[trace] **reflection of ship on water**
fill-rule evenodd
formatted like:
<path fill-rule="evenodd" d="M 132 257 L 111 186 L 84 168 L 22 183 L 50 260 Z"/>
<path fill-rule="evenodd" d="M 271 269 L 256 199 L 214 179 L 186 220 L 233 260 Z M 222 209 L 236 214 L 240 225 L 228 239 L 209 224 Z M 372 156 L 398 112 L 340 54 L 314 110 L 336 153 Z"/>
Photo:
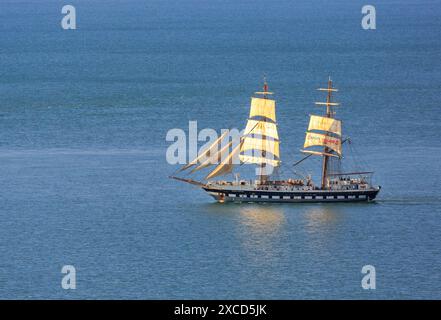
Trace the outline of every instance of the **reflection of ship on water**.
<path fill-rule="evenodd" d="M 258 235 L 259 234 L 269 234 L 278 232 L 287 224 L 285 213 L 286 206 L 281 205 L 261 205 L 254 205 L 241 207 L 239 211 L 239 216 L 241 224 L 251 233 Z M 342 218 L 341 216 L 343 212 L 338 208 L 341 206 L 336 206 L 328 204 L 310 205 L 306 204 L 298 208 L 300 212 L 299 216 L 304 220 L 302 224 L 303 225 L 312 232 L 331 228 L 337 224 Z M 348 207 L 340 207 L 343 209 Z"/>
<path fill-rule="evenodd" d="M 243 207 L 240 210 L 240 217 L 242 224 L 251 229 L 256 233 L 275 232 L 280 229 L 283 225 L 285 221 L 285 217 L 284 212 L 282 207 L 257 205 L 259 206 Z"/>
<path fill-rule="evenodd" d="M 239 220 L 235 227 L 242 246 L 244 250 L 245 255 L 257 265 L 268 265 L 270 268 L 280 257 L 281 252 L 277 249 L 282 246 L 283 239 L 285 234 L 283 230 L 287 223 L 285 213 L 284 206 L 259 204 L 255 204 L 248 206 L 241 206 L 239 212 L 236 211 L 236 216 Z"/>
<path fill-rule="evenodd" d="M 304 245 L 301 247 L 291 248 L 301 255 L 301 252 L 307 247 L 311 254 L 324 254 L 332 244 L 334 239 L 338 238 L 339 231 L 344 223 L 344 210 L 348 207 L 343 205 L 320 204 L 316 205 L 304 204 L 300 205 L 295 208 L 298 214 L 286 214 L 286 210 L 292 210 L 289 206 L 273 204 L 254 204 L 246 206 L 240 206 L 238 214 L 239 223 L 235 225 L 242 245 L 245 250 L 246 255 L 256 263 L 271 265 L 286 254 L 286 247 L 284 243 L 288 237 L 292 237 Z M 285 248 L 281 252 L 279 248 Z"/>
<path fill-rule="evenodd" d="M 332 206 L 328 205 L 321 205 L 317 206 L 312 206 L 307 208 L 305 212 L 306 226 L 310 231 L 317 231 L 325 229 L 323 228 L 328 228 L 334 225 L 339 221 L 340 217 L 337 207 Z"/>
<path fill-rule="evenodd" d="M 245 228 L 248 231 L 254 233 L 276 232 L 280 230 L 286 222 L 285 209 L 283 206 L 275 204 L 252 204 L 249 206 L 244 206 L 239 208 L 239 213 L 237 207 L 233 205 L 221 205 L 218 203 L 208 203 L 203 206 L 205 212 L 212 215 L 222 215 L 223 217 L 230 216 L 239 221 L 238 225 Z"/>
<path fill-rule="evenodd" d="M 320 184 L 316 185 L 310 176 L 299 179 L 275 179 L 280 164 L 279 137 L 277 126 L 274 100 L 268 98 L 271 94 L 265 81 L 263 92 L 255 92 L 260 97 L 253 97 L 251 101 L 250 115 L 243 135 L 237 145 L 233 145 L 233 141 L 225 143 L 225 138 L 229 139 L 227 130 L 209 147 L 181 169 L 183 171 L 192 168 L 190 174 L 217 164 L 214 169 L 205 177 L 206 182 L 201 182 L 185 178 L 173 176 L 172 178 L 199 186 L 220 202 L 234 201 L 245 202 L 344 202 L 370 201 L 376 198 L 380 188 L 372 185 L 371 178 L 372 172 L 361 171 L 351 172 L 340 172 L 343 152 L 342 146 L 347 142 L 351 143 L 349 138 L 343 139 L 342 134 L 342 121 L 335 118 L 335 109 L 339 104 L 331 101 L 331 95 L 338 90 L 333 88 L 331 79 L 329 79 L 327 88 L 318 89 L 327 93 L 326 102 L 317 102 L 317 106 L 326 106 L 326 111 L 324 115 L 311 115 L 302 152 L 308 155 L 293 165 L 296 166 L 311 157 L 318 156 L 322 159 L 321 170 L 322 174 Z M 232 173 L 237 156 L 241 164 L 253 164 L 258 166 L 257 180 L 239 180 L 237 175 L 235 181 L 214 181 L 213 178 Z"/>

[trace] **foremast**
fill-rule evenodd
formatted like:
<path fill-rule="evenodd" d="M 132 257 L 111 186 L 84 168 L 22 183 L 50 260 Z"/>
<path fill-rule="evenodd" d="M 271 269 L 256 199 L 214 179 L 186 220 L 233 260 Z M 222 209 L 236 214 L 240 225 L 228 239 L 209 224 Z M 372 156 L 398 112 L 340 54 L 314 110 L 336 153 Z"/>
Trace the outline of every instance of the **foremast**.
<path fill-rule="evenodd" d="M 264 184 L 268 179 L 269 176 L 266 170 L 267 164 L 266 162 L 261 162 L 260 164 L 260 168 L 258 176 L 258 181 L 259 179 L 260 184 Z M 254 93 L 258 95 L 262 95 L 262 99 L 269 100 L 267 95 L 272 95 L 273 93 L 269 91 L 268 83 L 267 82 L 265 76 L 264 79 L 263 92 L 256 92 Z M 267 136 L 266 135 L 262 135 L 262 145 L 265 146 L 265 141 L 267 140 Z M 261 148 L 266 150 L 262 150 L 262 157 L 266 159 L 267 153 L 266 155 L 267 151 L 265 148 Z M 268 120 L 265 116 L 264 116 L 261 121 L 267 124 Z"/>
<path fill-rule="evenodd" d="M 265 183 L 268 179 L 268 175 L 266 171 L 266 166 L 267 166 L 266 162 L 262 162 L 261 164 L 260 162 L 260 169 L 259 173 L 258 178 L 261 184 Z M 269 91 L 267 82 L 265 77 L 264 79 L 263 92 L 256 92 L 256 94 L 261 94 L 263 95 L 263 99 L 267 100 L 268 98 L 268 94 L 273 94 Z M 262 136 L 262 142 L 263 146 L 265 144 L 266 136 Z M 266 157 L 266 150 L 262 150 L 262 157 Z M 261 121 L 265 122 L 268 120 L 264 119 Z"/>
<path fill-rule="evenodd" d="M 258 97 L 252 97 L 251 102 L 250 114 L 247 123 L 243 136 L 243 143 L 239 157 L 242 163 L 254 164 L 258 165 L 257 172 L 257 180 L 259 184 L 264 184 L 269 178 L 274 169 L 280 165 L 279 139 L 276 120 L 275 105 L 275 100 L 269 98 L 273 93 L 269 91 L 268 83 L 264 77 L 263 91 L 254 92 Z"/>
<path fill-rule="evenodd" d="M 230 141 L 228 133 L 225 133 L 197 157 L 179 170 L 184 171 L 194 166 L 192 173 L 216 164 L 215 168 L 205 177 L 205 181 L 216 177 L 227 174 L 232 172 L 234 165 L 243 164 L 254 164 L 258 165 L 257 179 L 260 184 L 264 184 L 268 179 L 274 168 L 280 165 L 279 139 L 276 120 L 275 107 L 275 100 L 269 99 L 268 96 L 274 94 L 269 89 L 265 78 L 264 81 L 263 91 L 255 92 L 258 97 L 252 97 L 249 116 L 244 132 L 239 141 Z"/>

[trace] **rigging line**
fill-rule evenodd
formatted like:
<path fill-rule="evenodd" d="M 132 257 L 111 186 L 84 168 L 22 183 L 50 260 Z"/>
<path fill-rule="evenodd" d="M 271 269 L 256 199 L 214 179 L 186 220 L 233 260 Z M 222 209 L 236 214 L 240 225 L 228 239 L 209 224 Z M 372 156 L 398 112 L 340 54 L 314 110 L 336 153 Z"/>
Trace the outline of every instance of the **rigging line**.
<path fill-rule="evenodd" d="M 351 154 L 351 155 L 350 159 L 353 166 L 355 170 L 355 171 L 359 171 L 359 168 L 358 163 L 356 159 L 357 157 L 356 152 L 353 147 L 354 146 L 350 146 L 349 150 Z"/>
<path fill-rule="evenodd" d="M 293 166 L 293 167 L 298 165 L 299 164 L 313 155 L 314 154 L 310 154 L 306 156 L 302 159 L 296 162 Z M 351 139 L 349 137 L 347 138 L 346 139 L 342 141 L 342 145 L 343 144 L 347 141 Z"/>
<path fill-rule="evenodd" d="M 257 121 L 255 125 L 253 127 L 248 133 L 248 134 L 252 134 L 252 131 L 256 128 L 259 123 L 259 121 Z M 177 173 L 181 171 L 182 167 L 179 168 L 173 172 L 173 176 L 177 174 Z M 239 143 L 241 143 L 244 138 L 245 140 L 245 137 L 243 136 L 239 139 Z M 186 172 L 186 176 L 190 175 L 191 173 L 192 172 L 188 171 Z M 230 131 L 233 127 L 234 126 L 229 126 L 229 129 L 226 130 Z M 241 165 L 244 163 L 240 164 Z"/>
<path fill-rule="evenodd" d="M 232 131 L 233 128 L 235 128 L 231 125 L 229 125 L 227 131 L 228 129 L 228 132 Z M 258 124 L 257 122 L 256 125 L 251 129 L 249 133 L 251 133 L 255 128 Z M 243 138 L 243 136 L 239 139 L 239 144 Z M 221 131 L 222 133 L 222 128 Z M 178 170 L 179 172 L 179 169 Z"/>
<path fill-rule="evenodd" d="M 368 163 L 360 156 L 360 153 L 358 149 L 353 145 L 351 145 L 351 151 L 354 155 L 352 158 L 352 159 L 354 163 L 354 167 L 359 171 L 363 170 L 362 169 L 363 166 L 365 169 L 369 167 Z M 361 163 L 361 167 L 360 165 Z"/>
<path fill-rule="evenodd" d="M 364 157 L 360 156 L 362 162 L 364 166 L 369 167 L 370 167 L 370 166 L 367 161 L 366 161 Z M 360 151 L 356 151 L 360 154 L 362 153 Z"/>
<path fill-rule="evenodd" d="M 280 166 L 278 169 L 280 170 L 281 174 L 284 174 L 288 172 L 294 174 L 295 176 L 299 176 L 302 177 L 307 175 L 308 174 L 307 172 L 303 172 L 303 170 L 299 170 L 301 171 L 299 172 L 295 170 L 289 166 Z"/>
<path fill-rule="evenodd" d="M 249 133 L 251 133 L 251 131 L 253 131 L 258 124 L 257 122 L 256 125 L 251 129 Z M 247 116 L 247 123 L 248 121 L 249 120 L 250 120 Z M 231 128 L 233 128 L 233 126 L 228 126 Z M 231 131 L 231 129 L 227 129 L 230 131 Z"/>
<path fill-rule="evenodd" d="M 293 167 L 294 167 L 306 160 L 314 154 L 310 154 L 306 156 L 302 159 L 298 161 L 294 164 L 293 163 Z"/>
<path fill-rule="evenodd" d="M 239 140 L 239 144 L 241 144 L 245 138 L 244 136 L 241 136 Z M 250 131 L 249 133 L 251 133 L 259 123 L 256 123 Z M 238 165 L 241 166 L 246 162 L 243 162 Z M 222 164 L 222 160 L 221 162 L 217 165 Z M 232 174 L 233 174 L 233 172 L 229 172 Z M 235 146 L 233 149 L 234 151 Z"/>
<path fill-rule="evenodd" d="M 359 171 L 362 171 L 363 166 L 365 169 L 369 167 L 368 166 L 366 162 L 365 163 L 364 159 L 359 156 L 359 152 L 357 151 L 356 150 L 357 154 L 357 158 L 358 160 L 357 164 Z"/>
<path fill-rule="evenodd" d="M 302 178 L 304 178 L 308 173 L 299 172 L 292 169 L 293 168 L 288 168 L 289 171 L 296 176 L 298 176 Z M 282 173 L 284 173 L 283 171 Z"/>
<path fill-rule="evenodd" d="M 178 173 L 181 172 L 182 166 L 182 164 L 180 164 L 181 167 L 174 171 L 172 175 L 174 176 Z M 191 173 L 192 175 L 191 171 L 185 171 L 185 176 L 189 176 Z M 213 142 L 213 144 L 208 147 L 208 148 L 204 150 L 204 152 L 209 149 L 215 144 Z M 196 158 L 199 157 L 199 156 L 201 152 L 198 152 L 196 156 Z M 226 129 L 229 133 L 231 130 L 230 128 Z M 221 136 L 225 133 L 222 133 L 222 129 L 221 128 L 221 132 L 220 136 Z M 185 163 L 184 166 L 188 164 L 189 163 Z M 221 143 L 221 141 L 217 142 L 220 143 Z M 216 151 L 219 152 L 219 150 Z M 193 158 L 192 162 L 194 160 Z M 218 139 L 217 137 L 216 140 Z M 189 169 L 188 167 L 187 169 Z"/>

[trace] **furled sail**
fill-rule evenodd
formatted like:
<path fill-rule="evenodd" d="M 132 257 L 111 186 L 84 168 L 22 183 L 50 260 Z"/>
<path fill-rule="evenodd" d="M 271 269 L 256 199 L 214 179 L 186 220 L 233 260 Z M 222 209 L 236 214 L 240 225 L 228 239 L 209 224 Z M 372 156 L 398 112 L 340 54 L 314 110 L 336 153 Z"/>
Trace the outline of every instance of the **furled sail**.
<path fill-rule="evenodd" d="M 313 115 L 311 115 L 309 124 L 308 131 L 315 130 L 319 130 L 327 132 L 331 132 L 340 136 L 341 136 L 341 121 L 333 118 L 324 117 Z"/>
<path fill-rule="evenodd" d="M 325 102 L 315 102 L 316 105 L 321 106 L 337 106 L 341 105 L 339 103 Z"/>
<path fill-rule="evenodd" d="M 307 132 L 305 140 L 304 147 L 305 148 L 313 146 L 322 146 L 327 147 L 331 149 L 336 152 L 340 157 L 341 155 L 341 139 L 339 138 L 328 135 L 315 133 L 311 132 Z"/>
<path fill-rule="evenodd" d="M 181 168 L 180 171 L 183 171 L 199 163 L 201 163 L 201 160 L 203 160 L 207 158 L 207 157 L 211 158 L 210 155 L 212 155 L 218 152 L 220 143 L 225 137 L 229 132 L 229 130 L 226 130 L 219 138 L 214 141 L 212 145 L 199 154 L 196 158 Z"/>
<path fill-rule="evenodd" d="M 244 154 L 240 154 L 239 156 L 240 160 L 244 163 L 261 164 L 266 163 L 264 164 L 269 164 L 274 167 L 276 167 L 280 165 L 280 160 L 273 159 L 269 156 L 251 155 Z"/>
<path fill-rule="evenodd" d="M 220 164 L 216 166 L 214 170 L 209 174 L 207 175 L 205 179 L 208 180 L 215 177 L 226 174 L 231 172 L 235 163 L 234 163 L 235 158 L 239 152 L 243 142 L 243 139 L 232 151 L 226 158 L 222 160 Z"/>
<path fill-rule="evenodd" d="M 339 158 L 339 156 L 335 154 L 322 152 L 309 150 L 300 150 L 301 152 L 306 153 L 310 155 L 317 155 L 322 156 L 335 157 Z M 303 161 L 302 159 L 300 162 Z M 306 159 L 305 157 L 304 159 Z"/>

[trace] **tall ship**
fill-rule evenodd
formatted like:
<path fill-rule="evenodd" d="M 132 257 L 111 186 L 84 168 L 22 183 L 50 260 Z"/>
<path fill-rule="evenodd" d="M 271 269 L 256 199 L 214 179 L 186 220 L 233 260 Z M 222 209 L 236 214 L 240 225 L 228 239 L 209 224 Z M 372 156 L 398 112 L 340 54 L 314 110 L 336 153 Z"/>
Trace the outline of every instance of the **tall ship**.
<path fill-rule="evenodd" d="M 174 174 L 171 178 L 198 186 L 219 202 L 284 202 L 288 203 L 303 202 L 365 202 L 374 200 L 382 187 L 372 185 L 371 180 L 373 172 L 367 171 L 344 172 L 341 170 L 343 157 L 343 145 L 352 141 L 348 138 L 342 138 L 342 121 L 335 117 L 338 103 L 332 101 L 332 94 L 338 91 L 334 86 L 330 77 L 326 88 L 317 89 L 326 93 L 326 102 L 316 102 L 316 105 L 324 108 L 324 113 L 320 115 L 310 115 L 309 123 L 303 147 L 300 151 L 305 156 L 291 166 L 295 167 L 311 157 L 321 157 L 321 177 L 320 182 L 316 184 L 310 174 L 284 179 L 279 178 L 278 170 L 281 164 L 279 147 L 280 143 L 276 119 L 275 100 L 270 98 L 273 94 L 269 89 L 265 79 L 262 91 L 256 92 L 255 96 L 251 98 L 250 114 L 243 134 L 235 141 L 231 140 L 227 130 L 207 148 L 201 152 L 197 157 L 178 170 L 179 174 Z M 239 174 L 233 174 L 235 168 L 245 164 L 251 164 L 256 166 L 256 180 L 239 180 Z M 187 177 L 210 166 L 211 170 L 201 182 Z M 216 180 L 215 178 L 232 174 L 233 180 Z M 187 176 L 181 176 L 187 172 Z"/>

